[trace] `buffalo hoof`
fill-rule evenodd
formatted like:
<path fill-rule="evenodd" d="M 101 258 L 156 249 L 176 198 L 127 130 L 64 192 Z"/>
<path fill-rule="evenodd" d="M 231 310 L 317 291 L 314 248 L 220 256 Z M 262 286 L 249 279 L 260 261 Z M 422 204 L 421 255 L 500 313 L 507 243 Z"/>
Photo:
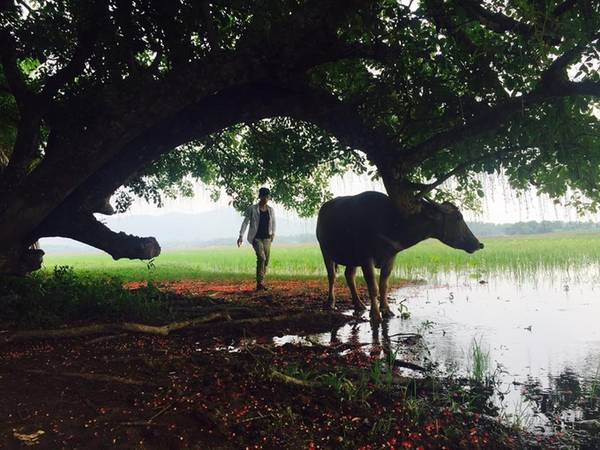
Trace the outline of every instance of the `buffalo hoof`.
<path fill-rule="evenodd" d="M 327 311 L 334 311 L 338 308 L 335 305 L 329 302 L 325 302 L 323 305 L 323 309 Z"/>
<path fill-rule="evenodd" d="M 372 323 L 381 323 L 382 321 L 382 316 L 380 311 L 379 310 L 375 311 L 372 309 L 371 308 L 370 315 L 370 319 Z"/>
<path fill-rule="evenodd" d="M 353 304 L 354 306 L 354 311 L 357 312 L 361 312 L 366 310 L 367 308 L 367 306 L 361 301 L 360 301 Z"/>
<path fill-rule="evenodd" d="M 385 308 L 381 310 L 381 313 L 384 318 L 391 318 L 395 316 L 395 314 L 389 308 Z"/>

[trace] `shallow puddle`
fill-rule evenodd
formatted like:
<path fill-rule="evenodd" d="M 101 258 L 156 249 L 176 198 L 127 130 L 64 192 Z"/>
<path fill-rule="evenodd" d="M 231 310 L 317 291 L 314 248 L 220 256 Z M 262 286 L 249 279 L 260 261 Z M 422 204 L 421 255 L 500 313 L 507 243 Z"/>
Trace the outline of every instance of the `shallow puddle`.
<path fill-rule="evenodd" d="M 409 286 L 392 292 L 392 307 L 398 315 L 376 329 L 372 329 L 369 323 L 350 324 L 332 332 L 304 338 L 289 336 L 274 339 L 277 344 L 301 339 L 306 344 L 314 341 L 321 343 L 354 342 L 364 352 L 398 351 L 397 359 L 424 366 L 434 363 L 442 373 L 468 377 L 472 372 L 474 343 L 489 364 L 488 374 L 495 377 L 497 390 L 492 400 L 499 407 L 505 420 L 541 432 L 553 432 L 576 421 L 600 418 L 600 280 L 597 267 L 588 270 L 551 276 L 538 275 L 535 279 L 520 281 L 500 276 L 484 280 L 464 275 L 451 274 L 439 276 L 435 283 Z M 401 311 L 409 311 L 410 317 L 400 318 Z"/>

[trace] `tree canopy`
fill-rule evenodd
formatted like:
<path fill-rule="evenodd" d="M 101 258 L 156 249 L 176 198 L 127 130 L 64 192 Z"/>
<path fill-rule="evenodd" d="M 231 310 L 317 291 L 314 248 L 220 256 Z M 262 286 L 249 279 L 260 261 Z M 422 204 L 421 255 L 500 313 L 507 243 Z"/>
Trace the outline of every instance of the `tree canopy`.
<path fill-rule="evenodd" d="M 190 179 L 198 179 L 231 195 L 240 209 L 251 201 L 257 184 L 271 183 L 276 200 L 308 216 L 328 194 L 328 178 L 352 169 L 363 173 L 373 167 L 398 207 L 409 215 L 420 197 L 453 198 L 472 206 L 482 194 L 476 174 L 503 171 L 516 189 L 533 187 L 556 198 L 573 191 L 576 207 L 593 209 L 599 206 L 600 134 L 598 117 L 593 114 L 600 97 L 600 3 L 590 0 L 235 0 L 219 1 L 153 0 L 3 1 L 0 7 L 0 272 L 26 271 L 38 266 L 42 253 L 26 248 L 41 236 L 67 236 L 105 250 L 114 257 L 149 258 L 161 251 L 156 240 L 114 233 L 94 218 L 93 213 L 114 213 L 108 201 L 118 189 L 117 210 L 125 209 L 135 195 L 160 203 L 163 196 L 190 193 Z M 458 181 L 453 191 L 441 189 L 443 182 L 453 176 Z"/>

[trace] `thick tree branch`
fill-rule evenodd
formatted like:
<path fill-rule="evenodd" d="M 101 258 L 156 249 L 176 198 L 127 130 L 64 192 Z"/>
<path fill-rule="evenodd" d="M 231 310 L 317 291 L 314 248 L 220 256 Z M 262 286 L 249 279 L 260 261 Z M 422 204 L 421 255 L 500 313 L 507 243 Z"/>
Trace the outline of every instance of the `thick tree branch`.
<path fill-rule="evenodd" d="M 509 32 L 518 34 L 527 39 L 533 36 L 536 31 L 534 26 L 521 22 L 501 13 L 489 11 L 481 5 L 480 0 L 455 0 L 456 4 L 460 6 L 472 17 L 484 26 L 493 31 L 499 33 Z M 543 36 L 546 41 L 556 44 L 560 42 L 560 37 L 551 33 L 546 32 Z"/>
<path fill-rule="evenodd" d="M 566 82 L 561 84 L 560 88 L 562 91 L 563 96 L 574 95 L 589 96 L 600 97 L 600 82 L 597 82 L 589 80 L 585 80 L 580 82 Z"/>
<path fill-rule="evenodd" d="M 514 114 L 520 111 L 524 111 L 525 107 L 540 101 L 541 97 L 536 94 L 530 94 L 524 96 L 513 98 L 495 107 L 487 109 L 470 120 L 466 123 L 436 134 L 422 143 L 412 148 L 406 152 L 405 159 L 405 167 L 414 167 L 423 161 L 433 156 L 442 150 L 458 143 L 468 138 L 494 129 L 501 125 Z"/>
<path fill-rule="evenodd" d="M 27 166 L 31 163 L 38 151 L 41 122 L 41 117 L 38 112 L 28 109 L 21 113 L 17 128 L 17 134 L 12 153 L 4 174 L 4 178 L 0 184 L 0 188 L 18 183 L 27 170 Z"/>
<path fill-rule="evenodd" d="M 35 12 L 35 10 L 31 8 L 31 6 L 26 2 L 28 1 L 21 0 L 17 0 L 16 3 L 21 6 L 25 8 L 28 12 L 30 14 L 34 14 Z"/>
<path fill-rule="evenodd" d="M 5 186 L 16 185 L 27 171 L 28 167 L 38 153 L 40 130 L 43 115 L 50 103 L 52 97 L 62 87 L 71 81 L 76 75 L 82 71 L 89 52 L 88 46 L 93 38 L 89 31 L 81 31 L 80 36 L 71 61 L 62 68 L 53 76 L 48 79 L 45 86 L 39 94 L 35 93 L 28 88 L 18 66 L 14 40 L 8 30 L 3 30 L 0 35 L 6 45 L 0 45 L 0 59 L 3 65 L 5 76 L 19 107 L 20 117 L 17 129 L 17 135 L 14 147 L 2 181 Z"/>
<path fill-rule="evenodd" d="M 414 167 L 443 149 L 451 146 L 468 138 L 494 129 L 503 124 L 517 112 L 525 112 L 526 108 L 540 103 L 553 97 L 562 97 L 572 95 L 597 95 L 598 83 L 589 81 L 574 83 L 568 81 L 565 71 L 568 66 L 578 58 L 590 42 L 577 46 L 561 55 L 541 74 L 539 84 L 530 92 L 518 97 L 514 97 L 493 107 L 486 108 L 465 123 L 439 133 L 407 151 L 405 157 L 405 167 Z M 593 36 L 592 41 L 598 38 Z"/>
<path fill-rule="evenodd" d="M 579 0 L 565 0 L 554 9 L 553 14 L 555 17 L 559 17 L 564 14 L 570 11 L 577 5 L 578 1 Z"/>
<path fill-rule="evenodd" d="M 152 0 L 150 1 L 157 13 L 155 17 L 162 31 L 164 47 L 169 57 L 173 67 L 180 68 L 187 64 L 192 57 L 193 53 L 190 37 L 187 30 L 178 22 L 178 17 L 181 13 L 180 9 L 182 5 L 181 0 L 171 0 L 167 1 L 159 0 Z"/>
<path fill-rule="evenodd" d="M 133 10 L 134 6 L 133 2 L 126 0 L 118 0 L 115 12 L 116 22 L 120 30 L 117 38 L 118 46 L 124 50 L 122 52 L 125 57 L 130 76 L 138 78 L 142 71 L 142 67 L 136 58 L 136 54 L 144 50 L 145 46 L 139 32 L 138 26 L 133 17 Z"/>
<path fill-rule="evenodd" d="M 89 48 L 81 42 L 76 47 L 71 60 L 53 76 L 49 78 L 42 90 L 41 95 L 45 102 L 49 102 L 54 95 L 62 88 L 64 87 L 83 71 L 87 58 L 89 55 Z"/>
<path fill-rule="evenodd" d="M 456 0 L 456 3 L 461 6 L 479 20 L 484 25 L 496 32 L 515 32 L 529 38 L 534 31 L 532 26 L 521 22 L 514 19 L 501 13 L 493 12 L 486 9 L 482 6 L 480 1 L 476 0 Z"/>
<path fill-rule="evenodd" d="M 203 24 L 206 30 L 206 37 L 212 51 L 220 49 L 220 45 L 218 33 L 213 19 L 208 0 L 201 0 L 200 4 L 202 19 Z"/>
<path fill-rule="evenodd" d="M 47 221 L 41 231 L 42 237 L 63 237 L 70 238 L 102 250 L 108 253 L 116 260 L 123 258 L 134 259 L 150 259 L 160 255 L 161 248 L 154 237 L 136 237 L 122 232 L 116 233 L 94 218 L 92 214 L 73 213 L 65 216 L 55 216 L 53 220 Z"/>
<path fill-rule="evenodd" d="M 167 120 L 160 123 L 130 142 L 77 190 L 69 198 L 65 203 L 71 206 L 62 209 L 67 212 L 78 205 L 82 210 L 101 212 L 97 205 L 106 205 L 105 200 L 131 176 L 164 154 L 172 150 L 178 146 L 241 122 L 254 122 L 263 118 L 286 115 L 320 124 L 331 130 L 341 131 L 341 126 L 350 129 L 358 127 L 354 119 L 350 120 L 351 108 L 342 114 L 337 101 L 333 95 L 329 98 L 303 90 L 297 91 L 266 84 L 250 84 L 237 88 L 233 88 L 208 97 L 196 104 L 184 109 Z M 336 106 L 330 115 L 324 112 Z M 355 130 L 357 138 L 364 135 Z"/>
<path fill-rule="evenodd" d="M 298 82 L 291 87 L 300 95 L 299 101 L 289 109 L 289 115 L 295 118 L 313 123 L 320 126 L 334 135 L 343 143 L 350 147 L 365 151 L 373 163 L 378 162 L 388 153 L 398 149 L 399 143 L 382 130 L 370 124 L 358 113 L 358 105 L 340 100 L 334 95 L 321 89 L 311 86 L 307 83 Z"/>
<path fill-rule="evenodd" d="M 87 14 L 80 17 L 77 26 L 77 41 L 70 61 L 66 64 L 51 77 L 47 81 L 41 93 L 43 100 L 47 105 L 58 91 L 75 79 L 75 77 L 82 73 L 85 67 L 86 62 L 91 55 L 94 44 L 98 36 L 99 25 L 97 21 L 108 8 L 104 1 L 93 1 L 87 6 L 91 9 Z"/>
<path fill-rule="evenodd" d="M 473 79 L 479 83 L 481 76 L 485 79 L 488 86 L 494 93 L 500 99 L 509 97 L 501 82 L 497 74 L 492 68 L 492 60 L 487 56 L 484 48 L 475 44 L 463 30 L 456 26 L 453 22 L 452 16 L 443 2 L 434 3 L 436 10 L 443 11 L 443 14 L 437 14 L 433 15 L 433 19 L 437 27 L 445 29 L 454 39 L 458 45 L 465 49 L 468 55 L 472 55 L 473 60 L 476 65 L 475 73 L 473 75 Z"/>
<path fill-rule="evenodd" d="M 15 98 L 20 110 L 24 110 L 32 99 L 33 94 L 27 86 L 24 78 L 18 66 L 17 60 L 16 47 L 13 37 L 6 29 L 0 31 L 0 61 L 2 64 L 5 77 L 11 92 Z"/>
<path fill-rule="evenodd" d="M 569 66 L 577 62 L 587 47 L 600 38 L 600 33 L 596 33 L 586 40 L 578 44 L 555 59 L 548 67 L 540 77 L 540 84 L 544 86 L 548 89 L 552 89 L 552 86 L 567 80 L 568 76 L 566 72 Z"/>

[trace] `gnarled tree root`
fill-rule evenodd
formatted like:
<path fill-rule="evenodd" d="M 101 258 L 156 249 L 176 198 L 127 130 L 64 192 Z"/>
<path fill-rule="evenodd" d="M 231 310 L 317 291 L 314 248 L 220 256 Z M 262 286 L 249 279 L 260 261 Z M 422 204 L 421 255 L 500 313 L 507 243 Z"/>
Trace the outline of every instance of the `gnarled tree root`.
<path fill-rule="evenodd" d="M 30 339 L 41 338 L 52 338 L 77 337 L 98 334 L 107 334 L 125 331 L 129 332 L 160 335 L 165 336 L 174 331 L 188 328 L 192 328 L 220 319 L 228 321 L 232 319 L 227 312 L 214 312 L 201 317 L 196 318 L 183 321 L 175 322 L 160 326 L 149 325 L 129 322 L 102 324 L 96 324 L 78 327 L 46 330 L 26 330 L 16 332 L 6 337 L 7 342 Z"/>
<path fill-rule="evenodd" d="M 325 388 L 329 387 L 326 384 L 313 381 L 309 381 L 290 376 L 276 370 L 271 370 L 271 376 L 272 378 L 287 384 L 308 388 Z"/>
<path fill-rule="evenodd" d="M 309 389 L 331 389 L 332 387 L 326 383 L 317 381 L 303 380 L 283 373 L 275 369 L 271 369 L 270 374 L 272 379 L 286 384 Z M 432 385 L 431 379 L 413 378 L 394 375 L 390 380 L 392 385 L 401 386 L 406 388 L 413 386 L 420 389 L 431 389 Z M 360 379 L 365 373 L 364 369 L 346 368 L 345 370 L 350 379 L 351 380 Z"/>
<path fill-rule="evenodd" d="M 262 325 L 279 326 L 289 323 L 296 323 L 303 324 L 321 321 L 339 324 L 355 319 L 338 313 L 319 311 L 305 312 L 232 320 L 228 311 L 221 311 L 209 313 L 201 317 L 158 326 L 127 322 L 102 324 L 93 324 L 84 326 L 45 330 L 26 330 L 14 332 L 5 337 L 5 342 L 19 341 L 28 339 L 61 338 L 77 337 L 101 334 L 110 334 L 128 332 L 167 336 L 173 331 L 203 327 L 209 322 L 221 319 L 223 321 L 221 326 L 225 327 L 229 330 L 236 329 L 245 329 Z"/>
<path fill-rule="evenodd" d="M 24 370 L 28 373 L 49 376 L 73 378 L 85 379 L 85 380 L 106 382 L 140 386 L 147 385 L 152 385 L 153 383 L 127 378 L 109 375 L 91 373 L 69 372 L 54 372 L 43 370 L 33 369 Z"/>
<path fill-rule="evenodd" d="M 237 327 L 252 326 L 264 324 L 272 325 L 286 322 L 290 322 L 304 324 L 310 324 L 320 320 L 338 323 L 347 323 L 345 322 L 356 320 L 356 318 L 339 313 L 328 311 L 308 311 L 306 312 L 298 312 L 268 316 L 240 319 L 231 321 L 227 323 L 227 327 Z"/>

